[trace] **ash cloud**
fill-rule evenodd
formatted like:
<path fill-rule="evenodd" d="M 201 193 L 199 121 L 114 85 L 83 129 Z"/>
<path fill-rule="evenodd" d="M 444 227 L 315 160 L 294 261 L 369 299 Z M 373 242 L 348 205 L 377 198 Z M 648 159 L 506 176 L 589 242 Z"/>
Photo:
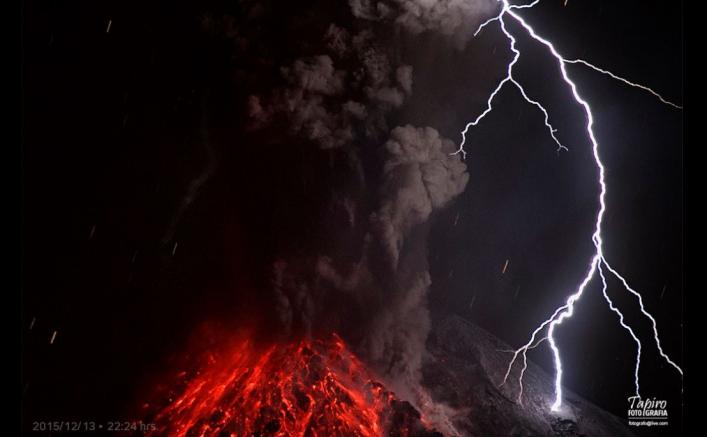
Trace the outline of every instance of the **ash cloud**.
<path fill-rule="evenodd" d="M 350 7 L 355 16 L 364 20 L 391 22 L 414 34 L 430 31 L 443 34 L 449 37 L 456 43 L 458 47 L 462 47 L 472 36 L 481 21 L 481 17 L 491 14 L 498 5 L 497 1 L 493 0 L 349 0 Z"/>
<path fill-rule="evenodd" d="M 340 332 L 355 346 L 359 354 L 401 395 L 419 405 L 423 394 L 419 390 L 420 372 L 426 352 L 425 344 L 430 330 L 430 317 L 427 305 L 427 297 L 431 281 L 427 260 L 427 236 L 430 217 L 465 189 L 468 178 L 465 165 L 458 156 L 450 156 L 454 144 L 442 137 L 431 127 L 417 128 L 409 125 L 394 128 L 385 144 L 384 183 L 377 188 L 377 208 L 359 221 L 359 226 L 352 220 L 342 226 L 342 233 L 364 234 L 358 243 L 341 249 L 360 253 L 360 257 L 350 262 L 346 262 L 347 255 L 340 252 L 315 255 L 305 260 L 278 261 L 274 269 L 274 287 L 278 296 L 278 312 L 289 333 L 298 328 L 309 334 L 322 330 Z"/>
<path fill-rule="evenodd" d="M 332 24 L 324 37 L 324 43 L 329 48 L 328 53 L 297 59 L 290 65 L 280 69 L 281 76 L 287 85 L 265 96 L 253 95 L 249 97 L 248 110 L 251 129 L 262 129 L 273 124 L 279 119 L 284 119 L 290 133 L 314 142 L 324 149 L 341 148 L 363 138 L 378 139 L 388 131 L 386 115 L 403 104 L 406 97 L 412 93 L 412 67 L 404 64 L 394 66 L 385 51 L 376 44 L 374 34 L 366 29 L 352 36 L 347 30 Z M 354 65 L 348 69 L 342 67 Z"/>
<path fill-rule="evenodd" d="M 411 229 L 427 221 L 434 210 L 442 208 L 453 198 L 464 190 L 469 177 L 466 171 L 466 165 L 459 160 L 450 156 L 455 150 L 454 143 L 440 136 L 436 130 L 430 127 L 418 128 L 408 125 L 391 130 L 390 138 L 384 145 L 388 155 L 384 166 L 383 201 L 380 211 L 372 215 L 372 223 L 379 229 L 380 237 L 385 244 L 388 257 L 396 267 L 405 238 Z"/>
<path fill-rule="evenodd" d="M 431 324 L 427 302 L 431 281 L 427 259 L 427 237 L 433 214 L 449 205 L 465 188 L 470 176 L 459 155 L 452 155 L 456 145 L 432 127 L 407 125 L 400 115 L 416 85 L 414 69 L 400 57 L 379 25 L 391 22 L 413 33 L 433 31 L 465 40 L 467 33 L 496 2 L 488 1 L 384 1 L 350 0 L 351 12 L 362 30 L 352 31 L 336 23 L 327 26 L 315 45 L 319 50 L 291 60 L 276 69 L 280 85 L 247 96 L 247 129 L 285 147 L 301 147 L 329 157 L 328 173 L 348 175 L 345 182 L 325 187 L 329 197 L 320 211 L 311 211 L 313 217 L 320 213 L 322 231 L 315 243 L 293 253 L 281 253 L 272 264 L 270 283 L 279 320 L 285 334 L 318 335 L 338 331 L 397 393 L 417 404 L 430 402 L 420 392 L 420 374 Z"/>

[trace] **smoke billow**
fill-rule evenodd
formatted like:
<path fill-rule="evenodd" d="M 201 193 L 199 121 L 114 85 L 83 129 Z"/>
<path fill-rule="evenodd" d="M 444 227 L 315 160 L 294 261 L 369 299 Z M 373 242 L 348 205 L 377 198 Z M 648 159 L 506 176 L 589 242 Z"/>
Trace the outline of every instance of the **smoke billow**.
<path fill-rule="evenodd" d="M 368 20 L 392 22 L 410 32 L 417 34 L 428 31 L 440 33 L 453 39 L 459 48 L 464 45 L 473 34 L 480 21 L 481 17 L 490 14 L 497 5 L 497 1 L 493 0 L 348 0 L 353 13 L 356 17 Z"/>
<path fill-rule="evenodd" d="M 354 262 L 346 263 L 347 253 L 319 254 L 307 260 L 278 261 L 274 266 L 273 287 L 277 295 L 278 313 L 284 326 L 289 330 L 300 328 L 309 334 L 319 330 L 340 332 L 357 347 L 359 354 L 383 376 L 398 394 L 418 405 L 425 401 L 426 415 L 439 415 L 419 387 L 420 373 L 426 350 L 425 346 L 430 327 L 430 318 L 427 306 L 427 295 L 431 282 L 427 261 L 427 243 L 428 220 L 434 212 L 442 208 L 465 188 L 468 178 L 466 167 L 457 156 L 450 156 L 455 144 L 440 137 L 437 131 L 429 127 L 419 128 L 408 125 L 392 129 L 389 140 L 382 145 L 385 151 L 383 183 L 376 190 L 378 207 L 357 225 L 355 219 L 342 224 L 342 233 L 360 234 L 356 228 L 364 230 L 359 247 L 346 247 L 361 254 Z"/>
<path fill-rule="evenodd" d="M 251 128 L 258 129 L 271 125 L 278 118 L 283 118 L 290 133 L 313 141 L 323 149 L 330 149 L 351 145 L 358 140 L 378 138 L 388 130 L 385 116 L 392 110 L 401 106 L 406 98 L 412 91 L 412 67 L 404 65 L 393 66 L 388 56 L 376 43 L 374 34 L 367 30 L 352 36 L 344 29 L 331 24 L 323 41 L 329 49 L 329 53 L 297 59 L 292 65 L 281 68 L 281 75 L 287 86 L 266 96 L 253 95 L 249 98 L 248 109 L 251 120 Z M 344 65 L 355 68 L 344 69 Z"/>
<path fill-rule="evenodd" d="M 429 127 L 418 128 L 409 125 L 402 127 L 397 127 L 391 131 L 390 138 L 384 145 L 388 155 L 384 167 L 384 181 L 382 189 L 382 205 L 379 211 L 372 216 L 372 223 L 378 228 L 389 259 L 396 268 L 406 234 L 413 228 L 426 222 L 433 211 L 443 207 L 453 198 L 462 192 L 468 180 L 465 165 L 459 159 L 448 156 L 455 150 L 455 145 L 449 140 L 440 137 L 437 131 Z"/>
<path fill-rule="evenodd" d="M 399 116 L 415 86 L 414 71 L 390 42 L 390 35 L 400 31 L 418 33 L 431 31 L 454 37 L 452 42 L 463 42 L 483 14 L 491 10 L 494 1 L 428 0 L 350 0 L 355 32 L 337 23 L 327 26 L 318 43 L 308 46 L 307 54 L 276 67 L 280 85 L 252 93 L 247 99 L 247 128 L 256 135 L 260 133 L 284 147 L 303 147 L 329 158 L 330 172 L 348 180 L 324 188 L 328 194 L 319 242 L 296 254 L 282 254 L 272 264 L 270 284 L 274 294 L 275 312 L 284 332 L 310 334 L 339 332 L 398 393 L 420 406 L 421 398 L 419 384 L 430 325 L 427 297 L 431 282 L 427 257 L 427 238 L 431 218 L 465 189 L 469 176 L 459 155 L 454 155 L 455 145 L 432 127 L 407 125 Z M 391 31 L 389 22 L 399 26 Z"/>

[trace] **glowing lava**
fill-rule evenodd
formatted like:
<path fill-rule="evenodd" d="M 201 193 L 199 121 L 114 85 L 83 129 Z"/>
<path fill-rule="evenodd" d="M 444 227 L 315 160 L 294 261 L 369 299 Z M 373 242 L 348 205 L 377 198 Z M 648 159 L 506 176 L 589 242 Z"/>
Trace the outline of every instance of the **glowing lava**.
<path fill-rule="evenodd" d="M 233 343 L 224 353 L 207 353 L 204 362 L 191 374 L 182 371 L 177 377 L 181 380 L 167 393 L 168 403 L 155 414 L 152 420 L 158 426 L 154 435 L 204 436 L 216 435 L 245 436 L 330 436 L 434 435 L 421 424 L 419 415 L 408 403 L 400 401 L 380 383 L 376 383 L 364 366 L 346 347 L 341 339 L 334 335 L 329 341 L 303 340 L 263 347 L 256 345 L 248 338 Z"/>

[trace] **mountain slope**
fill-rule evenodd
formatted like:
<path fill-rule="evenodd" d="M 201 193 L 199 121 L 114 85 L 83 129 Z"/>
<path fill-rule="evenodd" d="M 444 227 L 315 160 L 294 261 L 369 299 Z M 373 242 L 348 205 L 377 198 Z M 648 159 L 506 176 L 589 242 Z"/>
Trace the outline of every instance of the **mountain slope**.
<path fill-rule="evenodd" d="M 511 347 L 481 328 L 457 316 L 453 316 L 444 320 L 434 328 L 428 341 L 428 349 L 433 357 L 423 370 L 423 383 L 436 401 L 446 403 L 460 412 L 453 420 L 458 431 L 464 435 L 486 437 L 502 436 L 517 437 L 543 436 L 562 437 L 629 437 L 639 435 L 651 435 L 652 430 L 641 430 L 635 433 L 622 420 L 567 390 L 564 391 L 564 404 L 560 412 L 552 414 L 549 408 L 554 399 L 554 385 L 552 377 L 529 360 L 524 377 L 523 405 L 518 404 L 518 375 L 521 365 L 517 363 L 506 384 L 499 388 L 511 356 Z"/>

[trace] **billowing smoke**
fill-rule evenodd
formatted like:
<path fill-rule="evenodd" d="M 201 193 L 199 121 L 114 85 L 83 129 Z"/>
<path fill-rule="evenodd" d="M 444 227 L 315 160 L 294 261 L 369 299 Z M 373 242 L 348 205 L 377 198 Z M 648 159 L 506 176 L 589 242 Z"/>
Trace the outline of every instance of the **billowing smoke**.
<path fill-rule="evenodd" d="M 461 47 L 473 34 L 482 17 L 491 13 L 498 5 L 496 0 L 349 0 L 352 11 L 359 18 L 378 21 L 390 21 L 410 32 L 417 34 L 428 31 L 438 32 L 450 37 Z"/>
<path fill-rule="evenodd" d="M 276 261 L 273 266 L 272 286 L 276 295 L 277 311 L 285 331 L 311 333 L 333 330 L 342 334 L 358 351 L 399 392 L 415 403 L 430 323 L 426 297 L 432 280 L 428 270 L 426 240 L 430 218 L 463 191 L 468 180 L 466 166 L 455 152 L 455 143 L 442 137 L 433 127 L 389 126 L 390 121 L 413 91 L 414 73 L 411 66 L 395 61 L 369 29 L 353 34 L 333 24 L 325 34 L 326 53 L 301 58 L 279 70 L 285 86 L 263 95 L 252 95 L 247 103 L 251 129 L 266 130 L 285 125 L 289 135 L 309 142 L 323 152 L 342 153 L 358 178 L 345 188 L 338 189 L 332 194 L 330 207 L 337 235 L 327 237 L 340 240 L 334 249 Z M 370 164 L 361 170 L 364 161 Z"/>
<path fill-rule="evenodd" d="M 325 150 L 350 145 L 361 138 L 378 138 L 389 130 L 384 116 L 401 105 L 412 90 L 412 67 L 405 65 L 394 66 L 381 48 L 376 45 L 374 33 L 366 30 L 352 36 L 344 29 L 331 24 L 324 38 L 330 53 L 298 59 L 290 66 L 281 68 L 281 74 L 288 86 L 274 92 L 269 96 L 250 96 L 248 107 L 253 129 L 271 125 L 276 117 L 284 117 L 290 133 L 312 140 Z M 355 65 L 354 69 L 342 69 L 343 65 Z"/>
<path fill-rule="evenodd" d="M 382 205 L 380 211 L 372 215 L 372 222 L 378 228 L 393 268 L 397 268 L 400 252 L 406 237 L 413 228 L 426 222 L 433 211 L 443 207 L 453 198 L 462 192 L 468 179 L 465 165 L 458 159 L 449 156 L 455 149 L 455 144 L 448 140 L 440 137 L 437 131 L 429 127 L 418 128 L 408 125 L 392 129 L 389 140 L 384 145 L 388 155 L 384 167 L 384 181 L 382 191 Z"/>
<path fill-rule="evenodd" d="M 378 208 L 360 221 L 359 227 L 353 219 L 342 224 L 342 233 L 358 234 L 357 227 L 365 230 L 359 246 L 353 249 L 361 255 L 351 263 L 343 261 L 349 254 L 336 253 L 316 256 L 304 263 L 300 261 L 280 261 L 275 264 L 273 285 L 278 298 L 278 313 L 288 330 L 300 325 L 308 333 L 318 330 L 333 330 L 340 332 L 356 346 L 360 355 L 382 375 L 398 394 L 425 409 L 428 416 L 436 414 L 434 408 L 420 388 L 421 369 L 425 355 L 425 346 L 430 327 L 427 297 L 431 281 L 428 269 L 426 240 L 430 217 L 464 189 L 468 179 L 465 166 L 457 156 L 450 156 L 455 144 L 440 137 L 437 131 L 429 127 L 419 128 L 408 125 L 392 129 L 389 140 L 383 144 L 385 152 L 383 183 L 376 189 Z M 439 420 L 445 420 L 447 416 L 438 414 Z"/>
<path fill-rule="evenodd" d="M 401 115 L 416 86 L 414 71 L 392 43 L 400 31 L 417 34 L 428 31 L 449 35 L 453 41 L 462 42 L 495 3 L 491 0 L 386 0 L 349 0 L 356 31 L 335 23 L 324 27 L 318 41 L 307 44 L 302 55 L 279 65 L 271 63 L 279 84 L 250 93 L 246 103 L 247 127 L 256 139 L 259 134 L 285 149 L 300 148 L 310 156 L 324 157 L 310 173 L 320 175 L 322 165 L 331 176 L 314 182 L 319 193 L 326 193 L 323 211 L 312 211 L 312 217 L 322 228 L 321 234 L 312 238 L 315 242 L 278 255 L 271 265 L 270 286 L 274 294 L 275 312 L 284 333 L 312 335 L 339 333 L 376 372 L 400 395 L 417 404 L 430 401 L 420 393 L 421 368 L 426 356 L 425 346 L 431 323 L 427 302 L 431 281 L 427 257 L 427 234 L 436 213 L 450 204 L 466 187 L 469 176 L 453 142 L 443 137 L 434 127 L 408 125 Z"/>

